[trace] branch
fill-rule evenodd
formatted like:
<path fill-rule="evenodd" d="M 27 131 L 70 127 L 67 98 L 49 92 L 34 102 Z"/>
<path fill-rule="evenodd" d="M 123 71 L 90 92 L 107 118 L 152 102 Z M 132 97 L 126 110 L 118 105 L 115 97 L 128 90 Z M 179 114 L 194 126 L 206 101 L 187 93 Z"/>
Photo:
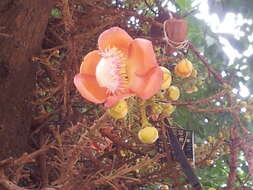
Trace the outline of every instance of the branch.
<path fill-rule="evenodd" d="M 152 5 L 148 5 L 150 4 L 146 1 L 148 0 L 144 0 L 145 3 L 148 8 L 155 14 L 157 14 L 153 9 L 151 6 Z"/>
<path fill-rule="evenodd" d="M 195 101 L 181 102 L 183 101 L 169 101 L 159 100 L 158 102 L 166 103 L 170 103 L 174 105 L 184 106 L 185 105 L 201 105 L 206 104 L 215 99 L 217 99 L 221 97 L 226 95 L 227 94 L 227 90 L 225 89 L 212 96 Z"/>
<path fill-rule="evenodd" d="M 230 169 L 229 176 L 227 183 L 227 187 L 224 189 L 227 190 L 233 189 L 234 186 L 237 178 L 236 179 L 237 175 L 236 169 L 238 165 L 238 150 L 239 152 L 238 145 L 238 138 L 237 140 L 238 135 L 236 130 L 233 126 L 233 128 L 231 128 L 231 142 L 229 146 L 230 146 L 230 152 L 229 165 Z"/>
<path fill-rule="evenodd" d="M 252 180 L 253 178 L 253 148 L 246 143 L 245 139 L 241 139 L 241 142 L 240 146 L 244 153 L 247 161 L 248 163 L 248 171 L 251 178 Z"/>
<path fill-rule="evenodd" d="M 189 47 L 191 50 L 200 61 L 205 65 L 209 72 L 213 74 L 216 79 L 222 84 L 228 84 L 228 81 L 224 80 L 222 76 L 211 67 L 208 63 L 207 59 L 203 56 L 200 53 L 191 43 L 189 43 Z"/>
<path fill-rule="evenodd" d="M 212 109 L 200 108 L 189 105 L 185 107 L 193 111 L 199 112 L 214 113 L 230 112 L 232 112 L 239 107 L 236 106 L 232 107 L 228 107 L 216 108 Z"/>
<path fill-rule="evenodd" d="M 4 170 L 2 168 L 0 171 L 0 185 L 1 185 L 9 190 L 29 190 L 24 188 L 23 188 L 16 185 L 12 182 L 8 180 L 4 174 Z"/>

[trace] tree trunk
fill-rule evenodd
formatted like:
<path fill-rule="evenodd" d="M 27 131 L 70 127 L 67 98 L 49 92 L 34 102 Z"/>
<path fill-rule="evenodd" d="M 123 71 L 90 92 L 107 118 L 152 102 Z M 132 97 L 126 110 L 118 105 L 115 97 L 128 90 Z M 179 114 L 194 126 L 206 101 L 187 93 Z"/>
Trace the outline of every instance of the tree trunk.
<path fill-rule="evenodd" d="M 31 109 L 32 92 L 35 86 L 35 66 L 30 59 L 34 56 L 39 53 L 51 8 L 52 0 L 0 0 L 0 160 L 12 156 L 18 156 L 27 150 L 28 146 L 27 143 L 31 121 L 32 110 Z"/>

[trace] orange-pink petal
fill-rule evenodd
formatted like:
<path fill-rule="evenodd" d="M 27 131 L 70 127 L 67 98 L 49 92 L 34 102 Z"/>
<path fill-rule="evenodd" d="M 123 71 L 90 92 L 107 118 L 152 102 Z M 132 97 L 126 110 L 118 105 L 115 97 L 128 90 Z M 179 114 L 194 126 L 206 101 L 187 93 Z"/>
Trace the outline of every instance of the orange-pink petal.
<path fill-rule="evenodd" d="M 117 95 L 110 96 L 106 99 L 105 103 L 105 107 L 109 108 L 110 107 L 111 107 L 116 104 L 119 100 L 132 96 L 136 95 L 134 93 L 129 91 L 130 92 L 123 93 L 125 94 Z"/>
<path fill-rule="evenodd" d="M 80 73 L 84 74 L 93 75 L 95 76 L 96 71 L 96 67 L 99 62 L 101 58 L 101 57 L 98 50 L 95 50 L 91 52 L 86 55 L 83 59 L 82 63 L 80 67 Z"/>
<path fill-rule="evenodd" d="M 154 67 L 154 68 L 144 75 L 136 75 L 134 78 L 133 83 L 131 87 L 131 90 L 138 96 L 143 99 L 147 99 L 156 94 L 160 89 L 163 79 L 163 74 L 162 70 L 158 67 Z"/>
<path fill-rule="evenodd" d="M 98 84 L 96 80 L 96 77 L 92 75 L 82 74 L 77 74 L 74 78 L 74 83 L 76 87 L 82 96 L 88 100 L 95 103 L 103 103 L 107 97 L 106 90 L 105 88 L 101 88 Z"/>
<path fill-rule="evenodd" d="M 146 74 L 153 68 L 158 66 L 153 48 L 151 41 L 143 39 L 136 39 L 130 44 L 129 51 L 129 56 L 127 62 L 127 72 L 129 79 L 129 88 L 131 89 L 135 82 L 135 78 L 138 76 L 142 76 Z"/>
<path fill-rule="evenodd" d="M 106 50 L 104 49 L 115 47 L 122 51 L 126 56 L 127 54 L 129 45 L 133 39 L 128 34 L 126 31 L 118 27 L 113 27 L 109 29 L 100 34 L 99 38 L 98 39 L 98 46 L 100 50 Z"/>

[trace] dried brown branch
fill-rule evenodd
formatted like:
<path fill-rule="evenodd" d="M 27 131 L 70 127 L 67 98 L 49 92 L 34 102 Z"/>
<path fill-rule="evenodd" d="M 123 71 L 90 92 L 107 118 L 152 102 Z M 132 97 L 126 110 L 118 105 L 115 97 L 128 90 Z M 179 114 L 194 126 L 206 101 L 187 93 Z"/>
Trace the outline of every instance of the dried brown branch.
<path fill-rule="evenodd" d="M 247 141 L 246 140 L 241 138 L 241 142 L 240 146 L 244 153 L 246 158 L 246 160 L 248 164 L 249 176 L 250 174 L 252 181 L 253 179 L 253 150 L 252 146 L 248 145 Z"/>
<path fill-rule="evenodd" d="M 237 172 L 236 171 L 237 168 L 239 163 L 238 160 L 238 151 L 239 153 L 238 144 L 238 135 L 236 129 L 233 127 L 232 126 L 230 130 L 231 130 L 230 134 L 231 141 L 229 145 L 230 149 L 229 166 L 230 170 L 228 179 L 227 184 L 226 190 L 232 190 L 235 186 Z"/>
<path fill-rule="evenodd" d="M 146 159 L 133 166 L 124 165 L 116 170 L 116 171 L 107 176 L 103 176 L 100 178 L 92 182 L 92 184 L 103 184 L 109 182 L 107 181 L 112 181 L 113 179 L 120 178 L 124 178 L 124 176 L 130 172 L 135 171 L 137 169 L 142 168 L 146 166 L 148 166 L 157 161 L 163 157 L 164 157 L 164 155 L 158 154 L 153 158 L 151 159 Z M 136 179 L 132 178 L 133 181 L 138 181 L 140 180 Z"/>
<path fill-rule="evenodd" d="M 196 101 L 189 101 L 185 102 L 179 101 L 171 101 L 159 100 L 158 102 L 166 103 L 170 103 L 174 105 L 182 106 L 193 105 L 201 105 L 210 103 L 211 101 L 217 99 L 226 95 L 227 93 L 227 89 L 225 89 L 213 95 L 206 98 L 201 99 Z"/>
<path fill-rule="evenodd" d="M 215 108 L 211 109 L 213 108 L 200 108 L 189 105 L 188 105 L 185 107 L 193 111 L 198 112 L 213 113 L 221 113 L 228 112 L 232 112 L 239 109 L 238 108 L 237 106 L 231 107 L 227 107 Z"/>
<path fill-rule="evenodd" d="M 2 169 L 0 169 L 0 185 L 1 185 L 9 190 L 28 190 L 28 189 L 20 187 L 15 184 L 9 180 L 7 178 L 4 174 L 4 170 Z"/>

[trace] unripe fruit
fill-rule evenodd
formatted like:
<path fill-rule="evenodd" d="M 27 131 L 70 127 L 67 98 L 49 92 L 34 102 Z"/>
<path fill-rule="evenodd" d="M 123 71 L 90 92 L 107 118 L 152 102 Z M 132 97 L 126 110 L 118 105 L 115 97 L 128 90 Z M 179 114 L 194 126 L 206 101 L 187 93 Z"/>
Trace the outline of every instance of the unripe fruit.
<path fill-rule="evenodd" d="M 207 138 L 208 142 L 212 144 L 215 143 L 215 138 L 211 136 L 207 136 L 209 137 Z"/>
<path fill-rule="evenodd" d="M 174 111 L 176 107 L 170 104 L 168 104 L 164 107 L 163 112 L 163 114 L 168 115 L 172 114 Z"/>
<path fill-rule="evenodd" d="M 121 149 L 120 154 L 123 158 L 124 157 L 126 156 L 126 153 L 122 150 Z"/>
<path fill-rule="evenodd" d="M 248 121 L 252 120 L 251 119 L 251 115 L 247 113 L 247 114 L 244 115 L 244 119 Z"/>
<path fill-rule="evenodd" d="M 224 136 L 222 132 L 219 132 L 218 135 L 218 137 L 222 139 L 223 137 L 224 139 Z"/>
<path fill-rule="evenodd" d="M 209 165 L 211 165 L 215 162 L 212 160 L 206 160 L 206 163 Z"/>
<path fill-rule="evenodd" d="M 247 106 L 247 102 L 243 101 L 239 102 L 239 105 L 242 107 L 246 107 Z"/>
<path fill-rule="evenodd" d="M 154 104 L 153 103 L 152 108 L 153 113 L 158 114 L 158 115 L 162 113 L 163 109 L 163 107 L 159 104 Z"/>
<path fill-rule="evenodd" d="M 169 190 L 169 186 L 167 185 L 162 185 L 160 188 L 160 190 Z"/>
<path fill-rule="evenodd" d="M 178 64 L 177 64 L 175 68 L 175 72 L 176 76 L 183 78 L 189 77 L 191 75 L 193 68 L 192 63 L 188 60 L 186 59 L 181 60 Z"/>
<path fill-rule="evenodd" d="M 162 67 L 160 67 L 163 72 L 163 82 L 161 86 L 162 91 L 163 90 L 169 88 L 169 87 L 171 83 L 172 78 L 171 73 L 167 68 L 160 66 Z"/>
<path fill-rule="evenodd" d="M 193 69 L 191 75 L 190 74 L 191 77 L 196 78 L 198 73 L 196 69 Z"/>
<path fill-rule="evenodd" d="M 126 116 L 128 112 L 128 108 L 127 104 L 125 100 L 120 100 L 118 103 L 109 109 L 108 110 L 109 115 L 116 119 L 121 119 L 125 117 Z"/>
<path fill-rule="evenodd" d="M 186 93 L 190 94 L 194 92 L 197 92 L 198 90 L 199 89 L 195 86 L 193 86 L 191 87 L 186 89 Z"/>
<path fill-rule="evenodd" d="M 138 132 L 138 137 L 141 142 L 143 143 L 150 144 L 155 142 L 158 138 L 158 132 L 156 128 L 154 127 L 146 127 L 142 129 Z"/>
<path fill-rule="evenodd" d="M 180 91 L 178 87 L 174 86 L 170 86 L 167 92 L 168 94 L 168 98 L 169 98 L 174 101 L 177 100 L 178 100 L 178 99 L 180 95 Z"/>

